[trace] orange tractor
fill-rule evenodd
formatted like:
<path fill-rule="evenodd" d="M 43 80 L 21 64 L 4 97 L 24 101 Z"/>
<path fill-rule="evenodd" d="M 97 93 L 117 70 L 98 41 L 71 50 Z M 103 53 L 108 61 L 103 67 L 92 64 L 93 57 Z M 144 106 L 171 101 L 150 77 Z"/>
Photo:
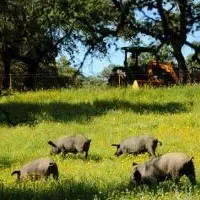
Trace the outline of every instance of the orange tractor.
<path fill-rule="evenodd" d="M 172 63 L 164 63 L 159 61 L 158 56 L 156 56 L 156 60 L 150 61 L 148 63 L 144 64 L 139 64 L 139 60 L 138 58 L 141 53 L 145 53 L 147 52 L 152 54 L 154 53 L 154 49 L 153 48 L 145 47 L 125 47 L 121 48 L 125 51 L 125 54 L 124 67 L 119 67 L 113 68 L 112 73 L 111 73 L 108 81 L 109 85 L 114 86 L 125 86 L 129 84 L 133 84 L 134 81 L 137 80 L 139 86 L 148 85 L 157 86 L 161 86 L 173 84 L 177 84 L 179 83 L 179 79 L 177 74 L 177 70 Z M 130 63 L 128 63 L 128 53 L 131 53 L 131 61 L 134 61 Z"/>

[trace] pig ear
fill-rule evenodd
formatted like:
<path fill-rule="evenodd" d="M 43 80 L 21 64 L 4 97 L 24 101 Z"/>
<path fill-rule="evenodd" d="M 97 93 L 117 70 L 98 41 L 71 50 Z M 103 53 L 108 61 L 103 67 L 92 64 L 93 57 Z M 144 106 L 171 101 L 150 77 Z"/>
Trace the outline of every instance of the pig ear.
<path fill-rule="evenodd" d="M 49 161 L 49 166 L 52 166 L 56 163 L 52 161 L 50 163 Z"/>
<path fill-rule="evenodd" d="M 58 147 L 51 141 L 48 141 L 48 144 L 54 147 Z"/>
<path fill-rule="evenodd" d="M 115 147 L 120 148 L 120 144 L 113 144 L 110 146 L 117 146 Z"/>
<path fill-rule="evenodd" d="M 132 166 L 134 166 L 138 165 L 138 164 L 134 162 L 133 161 Z"/>

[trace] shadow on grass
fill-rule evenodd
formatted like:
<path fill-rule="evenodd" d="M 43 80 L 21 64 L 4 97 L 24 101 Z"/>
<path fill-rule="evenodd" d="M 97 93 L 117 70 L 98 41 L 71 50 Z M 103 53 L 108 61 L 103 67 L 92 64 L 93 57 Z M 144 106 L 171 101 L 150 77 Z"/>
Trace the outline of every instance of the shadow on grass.
<path fill-rule="evenodd" d="M 13 160 L 6 156 L 0 156 L 0 169 L 3 168 L 10 168 L 10 167 L 14 161 L 15 160 Z"/>
<path fill-rule="evenodd" d="M 200 187 L 200 185 L 198 182 L 196 185 L 192 185 L 188 182 L 190 181 L 181 182 L 177 184 L 171 181 L 167 181 L 154 185 L 143 185 L 132 187 L 130 184 L 128 185 L 129 193 L 135 193 L 133 194 L 142 193 L 150 193 L 153 195 L 157 195 L 173 193 L 183 193 L 187 195 L 190 195 L 195 194 L 196 191 L 199 191 Z"/>
<path fill-rule="evenodd" d="M 83 200 L 102 199 L 128 199 L 127 196 L 135 197 L 133 198 L 138 200 L 141 196 L 146 197 L 151 196 L 158 197 L 168 195 L 170 194 L 170 198 L 173 198 L 173 194 L 175 195 L 180 193 L 190 197 L 200 190 L 200 185 L 193 187 L 189 184 L 180 184 L 176 185 L 169 182 L 162 184 L 155 185 L 151 187 L 143 186 L 137 187 L 133 189 L 128 189 L 127 184 L 103 184 L 103 187 L 99 187 L 95 180 L 88 182 L 84 180 L 77 181 L 73 180 L 62 180 L 57 182 L 53 181 L 43 183 L 39 182 L 14 184 L 7 187 L 1 184 L 0 187 L 0 199 L 25 200 L 34 199 L 62 200 L 66 199 L 75 200 L 79 199 Z"/>
<path fill-rule="evenodd" d="M 41 121 L 50 121 L 63 122 L 76 121 L 82 123 L 86 123 L 94 117 L 96 117 L 106 113 L 112 110 L 122 110 L 136 113 L 145 114 L 149 114 L 154 113 L 158 114 L 177 113 L 188 112 L 190 108 L 185 105 L 181 103 L 174 102 L 164 103 L 131 103 L 127 101 L 119 100 L 103 101 L 105 100 L 99 100 L 92 103 L 80 103 L 76 104 L 62 103 L 55 103 L 53 102 L 48 104 L 46 103 L 42 104 L 24 103 L 14 103 L 16 102 L 8 103 L 4 103 L 0 104 L 0 122 L 5 124 L 15 126 L 21 124 L 35 125 Z"/>
<path fill-rule="evenodd" d="M 91 160 L 97 162 L 99 162 L 103 160 L 103 157 L 99 155 L 95 154 L 97 155 L 93 154 L 91 154 L 87 157 L 89 158 L 85 161 L 89 160 L 90 161 Z"/>
<path fill-rule="evenodd" d="M 78 182 L 74 180 L 63 180 L 56 182 L 54 181 L 42 183 L 40 182 L 16 183 L 11 186 L 7 187 L 5 187 L 2 183 L 0 186 L 0 199 L 25 200 L 36 200 L 34 199 L 43 200 L 47 199 L 50 200 L 65 200 L 63 199 L 70 200 L 75 200 L 79 199 L 81 200 L 104 199 L 108 199 L 108 198 L 115 190 L 119 191 L 117 192 L 125 190 L 125 185 L 121 185 L 116 187 L 114 187 L 110 185 L 106 188 L 100 189 L 96 183 L 92 181 L 88 182 L 84 181 L 85 180 L 81 181 Z"/>
<path fill-rule="evenodd" d="M 72 153 L 67 154 L 65 157 L 62 157 L 60 154 L 60 156 L 64 161 L 67 160 L 82 160 L 86 162 L 90 161 L 99 162 L 103 160 L 103 157 L 99 155 L 95 154 L 89 154 L 87 158 L 85 158 L 85 155 L 80 153 L 76 154 L 76 155 Z M 52 157 L 53 159 L 53 156 Z"/>

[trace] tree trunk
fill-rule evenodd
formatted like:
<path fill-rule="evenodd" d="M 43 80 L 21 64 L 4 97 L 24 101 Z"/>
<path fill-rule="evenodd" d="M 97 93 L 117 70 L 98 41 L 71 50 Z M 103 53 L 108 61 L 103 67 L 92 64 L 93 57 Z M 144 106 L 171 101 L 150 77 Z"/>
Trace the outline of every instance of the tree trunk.
<path fill-rule="evenodd" d="M 174 50 L 174 55 L 176 59 L 178 64 L 179 76 L 179 82 L 182 84 L 188 83 L 190 80 L 190 76 L 189 71 L 186 65 L 185 59 L 181 51 L 181 48 L 177 49 L 178 48 L 173 48 Z"/>
<path fill-rule="evenodd" d="M 4 69 L 3 73 L 2 84 L 2 88 L 5 89 L 9 89 L 10 83 L 10 78 L 9 80 L 10 76 L 11 60 L 11 59 L 7 52 L 4 53 L 4 51 L 1 56 L 2 57 L 3 69 Z"/>
<path fill-rule="evenodd" d="M 25 86 L 27 90 L 31 90 L 35 88 L 35 84 L 36 74 L 39 64 L 35 62 L 30 62 L 26 65 L 28 65 L 28 71 L 27 78 L 25 82 Z"/>

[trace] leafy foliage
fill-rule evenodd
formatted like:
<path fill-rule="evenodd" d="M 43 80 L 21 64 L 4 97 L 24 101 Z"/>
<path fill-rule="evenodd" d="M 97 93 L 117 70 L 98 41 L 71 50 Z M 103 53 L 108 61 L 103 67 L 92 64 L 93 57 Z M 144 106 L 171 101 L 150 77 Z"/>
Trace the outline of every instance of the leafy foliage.
<path fill-rule="evenodd" d="M 122 67 L 117 65 L 111 64 L 109 65 L 102 70 L 102 71 L 98 76 L 99 78 L 104 80 L 108 80 L 108 78 L 109 78 L 111 73 L 113 69 L 113 68 L 120 67 Z"/>
<path fill-rule="evenodd" d="M 12 61 L 15 60 L 23 63 L 27 68 L 27 74 L 26 87 L 30 89 L 34 88 L 35 76 L 40 64 L 50 64 L 55 63 L 55 58 L 61 51 L 65 51 L 70 55 L 69 60 L 72 61 L 76 52 L 78 52 L 80 43 L 85 47 L 85 55 L 75 75 L 79 74 L 80 69 L 88 55 L 95 56 L 104 56 L 112 43 L 119 37 L 122 37 L 134 43 L 138 37 L 149 36 L 153 40 L 152 48 L 156 48 L 159 52 L 163 45 L 169 45 L 183 75 L 183 82 L 187 81 L 188 77 L 188 72 L 183 55 L 181 51 L 184 44 L 188 45 L 195 50 L 193 59 L 199 61 L 198 53 L 200 52 L 199 45 L 188 41 L 188 35 L 199 30 L 199 5 L 199 1 L 186 0 L 188 1 L 162 0 L 147 1 L 141 0 L 134 1 L 130 0 L 123 1 L 117 0 L 99 0 L 95 1 L 91 0 L 67 1 L 60 0 L 56 1 L 48 0 L 45 1 L 25 0 L 20 1 L 16 0 L 11 1 L 3 0 L 0 3 L 0 53 L 4 76 L 3 81 L 3 87 L 7 88 L 9 85 L 9 81 L 8 77 Z"/>
<path fill-rule="evenodd" d="M 77 44 L 81 43 L 87 48 L 86 55 L 98 52 L 105 54 L 109 45 L 105 39 L 115 32 L 106 27 L 113 24 L 114 15 L 109 15 L 111 8 L 108 1 L 103 2 L 99 0 L 95 3 L 91 0 L 85 1 L 73 1 L 71 0 L 66 2 L 61 0 L 57 1 L 29 1 L 25 0 L 21 1 L 16 0 L 12 1 L 4 1 L 1 1 L 0 24 L 1 24 L 0 31 L 0 47 L 1 59 L 4 69 L 4 74 L 10 74 L 10 64 L 12 60 L 17 60 L 26 64 L 28 68 L 28 74 L 27 87 L 32 88 L 34 84 L 34 76 L 36 73 L 40 63 L 44 63 L 48 64 L 56 61 L 55 58 L 61 50 L 67 51 L 72 60 L 74 57 L 74 53 L 78 51 Z M 4 85 L 8 88 L 8 79 L 6 79 Z"/>
<path fill-rule="evenodd" d="M 154 39 L 155 46 L 158 46 L 158 51 L 165 44 L 170 45 L 173 51 L 172 52 L 177 61 L 182 77 L 180 77 L 183 82 L 187 81 L 188 77 L 188 70 L 185 63 L 185 60 L 181 51 L 184 44 L 188 45 L 195 50 L 195 55 L 197 55 L 200 50 L 198 46 L 188 41 L 188 37 L 189 33 L 193 32 L 198 30 L 199 16 L 198 17 L 199 10 L 198 6 L 200 2 L 191 0 L 183 1 L 175 1 L 171 0 L 167 1 L 163 0 L 146 1 L 142 0 L 133 1 L 131 0 L 127 1 L 123 1 L 113 0 L 114 3 L 117 9 L 121 11 L 121 16 L 123 16 L 120 21 L 122 25 L 121 27 L 124 28 L 122 32 L 125 38 L 130 40 L 135 34 L 128 35 L 126 32 L 132 33 L 133 32 L 143 34 L 149 36 Z M 197 59 L 197 56 L 194 58 Z"/>

